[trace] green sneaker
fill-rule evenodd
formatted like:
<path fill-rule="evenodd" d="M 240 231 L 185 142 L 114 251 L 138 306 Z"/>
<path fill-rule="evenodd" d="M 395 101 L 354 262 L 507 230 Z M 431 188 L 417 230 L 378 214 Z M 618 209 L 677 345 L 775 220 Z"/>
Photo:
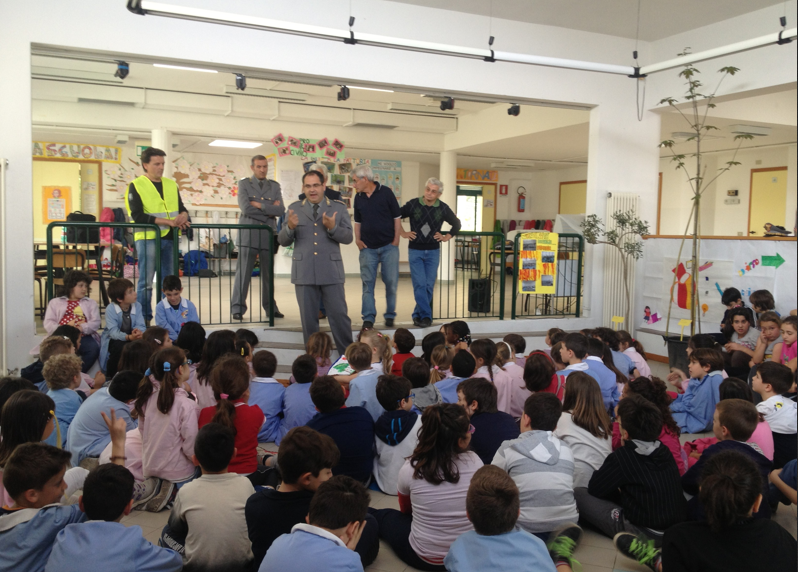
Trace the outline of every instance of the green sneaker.
<path fill-rule="evenodd" d="M 574 559 L 573 555 L 581 539 L 583 532 L 581 528 L 577 525 L 572 523 L 567 523 L 550 534 L 547 546 L 550 555 L 555 565 L 566 564 L 572 568 L 579 566 L 579 562 Z"/>
<path fill-rule="evenodd" d="M 649 567 L 652 571 L 657 572 L 657 567 L 661 559 L 661 550 L 656 548 L 653 541 L 627 532 L 621 532 L 616 534 L 613 540 L 615 547 L 620 553 L 629 558 Z"/>

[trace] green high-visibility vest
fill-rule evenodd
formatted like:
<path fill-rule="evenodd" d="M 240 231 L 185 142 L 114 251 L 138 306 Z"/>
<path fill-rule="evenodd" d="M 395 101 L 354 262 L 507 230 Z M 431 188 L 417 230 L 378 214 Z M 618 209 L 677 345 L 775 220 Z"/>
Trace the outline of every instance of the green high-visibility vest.
<path fill-rule="evenodd" d="M 167 178 L 162 178 L 163 190 L 163 198 L 159 193 L 150 179 L 145 176 L 140 176 L 132 181 L 142 201 L 144 213 L 158 218 L 173 219 L 179 215 L 179 194 L 178 187 L 175 181 Z M 134 240 L 155 239 L 155 232 L 148 229 L 137 229 L 134 233 Z M 132 218 L 129 202 L 129 187 L 125 194 L 125 200 L 128 216 Z M 159 225 L 161 230 L 161 237 L 166 237 L 171 229 L 171 227 Z"/>

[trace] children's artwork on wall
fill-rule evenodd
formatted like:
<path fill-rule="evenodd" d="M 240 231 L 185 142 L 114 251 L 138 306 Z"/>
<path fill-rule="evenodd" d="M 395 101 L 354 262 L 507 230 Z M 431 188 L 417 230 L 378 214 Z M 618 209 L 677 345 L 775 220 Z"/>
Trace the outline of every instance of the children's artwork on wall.
<path fill-rule="evenodd" d="M 42 189 L 42 203 L 43 207 L 42 220 L 43 224 L 48 224 L 54 221 L 64 221 L 71 210 L 71 186 L 44 186 Z"/>
<path fill-rule="evenodd" d="M 557 264 L 556 257 L 559 237 L 558 233 L 537 232 L 535 233 L 523 233 L 519 240 L 520 249 L 518 254 L 520 265 L 518 272 L 518 290 L 520 294 L 555 294 L 556 290 Z"/>

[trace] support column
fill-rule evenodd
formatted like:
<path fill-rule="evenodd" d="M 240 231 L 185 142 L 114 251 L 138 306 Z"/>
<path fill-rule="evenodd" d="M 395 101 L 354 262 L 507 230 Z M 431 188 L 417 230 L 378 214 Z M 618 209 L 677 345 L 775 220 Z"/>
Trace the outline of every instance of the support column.
<path fill-rule="evenodd" d="M 443 202 L 450 206 L 455 213 L 457 208 L 457 196 L 456 192 L 457 176 L 457 153 L 453 151 L 445 151 L 440 153 L 440 173 L 439 177 L 443 185 L 443 192 L 441 198 Z M 455 256 L 455 239 L 453 239 L 446 244 L 442 245 L 441 252 L 441 262 L 439 268 L 439 281 L 450 281 L 454 280 L 455 274 L 454 264 Z"/>
<path fill-rule="evenodd" d="M 172 151 L 172 133 L 165 128 L 158 128 L 152 130 L 151 138 L 153 147 L 163 150 L 167 154 L 165 162 L 164 177 L 173 178 L 173 164 L 171 155 Z"/>

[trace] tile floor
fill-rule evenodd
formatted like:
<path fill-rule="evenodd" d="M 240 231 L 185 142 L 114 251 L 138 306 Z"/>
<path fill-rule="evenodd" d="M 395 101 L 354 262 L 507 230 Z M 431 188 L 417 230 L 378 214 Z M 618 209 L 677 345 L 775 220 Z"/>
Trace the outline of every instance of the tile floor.
<path fill-rule="evenodd" d="M 582 541 L 575 554 L 575 558 L 581 563 L 583 572 L 610 572 L 614 571 L 633 572 L 651 572 L 648 568 L 624 557 L 615 550 L 611 540 L 586 527 Z M 160 533 L 168 518 L 168 510 L 157 513 L 134 511 L 131 515 L 123 519 L 123 523 L 130 526 L 137 525 L 141 527 L 145 538 L 157 544 Z M 397 557 L 389 546 L 381 541 L 380 553 L 376 560 L 367 570 L 385 572 L 411 572 L 417 569 L 406 565 Z M 798 538 L 798 513 L 795 505 L 787 506 L 781 505 L 773 519 Z M 371 506 L 375 508 L 399 508 L 397 497 L 389 496 L 382 493 L 370 490 Z M 667 367 L 663 364 L 651 362 L 652 373 L 664 377 L 667 373 Z M 689 440 L 710 435 L 683 435 L 682 442 Z"/>

